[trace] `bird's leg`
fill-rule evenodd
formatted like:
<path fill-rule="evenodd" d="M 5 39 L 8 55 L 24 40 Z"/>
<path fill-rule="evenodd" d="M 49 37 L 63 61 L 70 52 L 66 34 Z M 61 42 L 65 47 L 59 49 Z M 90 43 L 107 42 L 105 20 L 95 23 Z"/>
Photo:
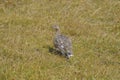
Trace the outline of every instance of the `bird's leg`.
<path fill-rule="evenodd" d="M 68 54 L 65 54 L 65 56 L 68 60 L 70 58 Z"/>

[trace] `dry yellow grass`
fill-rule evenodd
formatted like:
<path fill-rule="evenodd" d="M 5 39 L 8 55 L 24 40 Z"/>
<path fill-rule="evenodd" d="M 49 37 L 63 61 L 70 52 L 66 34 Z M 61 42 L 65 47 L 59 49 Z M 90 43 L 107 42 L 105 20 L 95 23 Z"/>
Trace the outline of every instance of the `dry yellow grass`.
<path fill-rule="evenodd" d="M 119 80 L 120 78 L 120 15 L 120 0 L 77 0 L 75 1 L 69 0 L 16 0 L 0 0 L 0 80 Z M 72 39 L 73 43 L 73 48 L 74 56 L 70 60 L 66 60 L 63 56 L 55 55 L 50 53 L 49 48 L 53 48 L 52 40 L 54 36 L 54 32 L 50 26 L 57 24 L 62 27 L 60 27 L 63 34 L 68 35 Z"/>

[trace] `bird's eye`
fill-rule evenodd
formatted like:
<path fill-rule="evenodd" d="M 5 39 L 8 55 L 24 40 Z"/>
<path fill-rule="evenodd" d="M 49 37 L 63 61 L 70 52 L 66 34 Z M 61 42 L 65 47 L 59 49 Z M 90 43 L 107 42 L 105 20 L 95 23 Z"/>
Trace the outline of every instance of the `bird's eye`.
<path fill-rule="evenodd" d="M 68 55 L 71 55 L 71 53 L 68 53 Z"/>

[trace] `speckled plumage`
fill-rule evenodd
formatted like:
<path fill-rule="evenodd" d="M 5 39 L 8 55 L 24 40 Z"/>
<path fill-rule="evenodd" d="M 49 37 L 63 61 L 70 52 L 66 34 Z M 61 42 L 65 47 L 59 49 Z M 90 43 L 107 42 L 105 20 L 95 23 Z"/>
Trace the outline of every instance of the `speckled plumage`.
<path fill-rule="evenodd" d="M 56 34 L 54 38 L 54 41 L 53 42 L 56 49 L 56 50 L 61 52 L 63 56 L 64 55 L 66 58 L 70 58 L 70 55 L 71 57 L 73 53 L 72 52 L 72 44 L 71 39 L 70 39 L 66 36 L 61 34 L 60 31 L 59 27 L 57 26 L 52 27 L 56 30 Z"/>

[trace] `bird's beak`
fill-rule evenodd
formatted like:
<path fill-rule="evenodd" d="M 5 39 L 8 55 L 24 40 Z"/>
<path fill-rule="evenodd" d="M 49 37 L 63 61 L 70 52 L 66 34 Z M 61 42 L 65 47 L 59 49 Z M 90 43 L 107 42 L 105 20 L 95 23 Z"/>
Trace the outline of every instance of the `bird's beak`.
<path fill-rule="evenodd" d="M 68 59 L 74 55 L 68 55 L 67 57 Z"/>
<path fill-rule="evenodd" d="M 73 56 L 75 55 L 70 55 L 70 57 Z"/>

